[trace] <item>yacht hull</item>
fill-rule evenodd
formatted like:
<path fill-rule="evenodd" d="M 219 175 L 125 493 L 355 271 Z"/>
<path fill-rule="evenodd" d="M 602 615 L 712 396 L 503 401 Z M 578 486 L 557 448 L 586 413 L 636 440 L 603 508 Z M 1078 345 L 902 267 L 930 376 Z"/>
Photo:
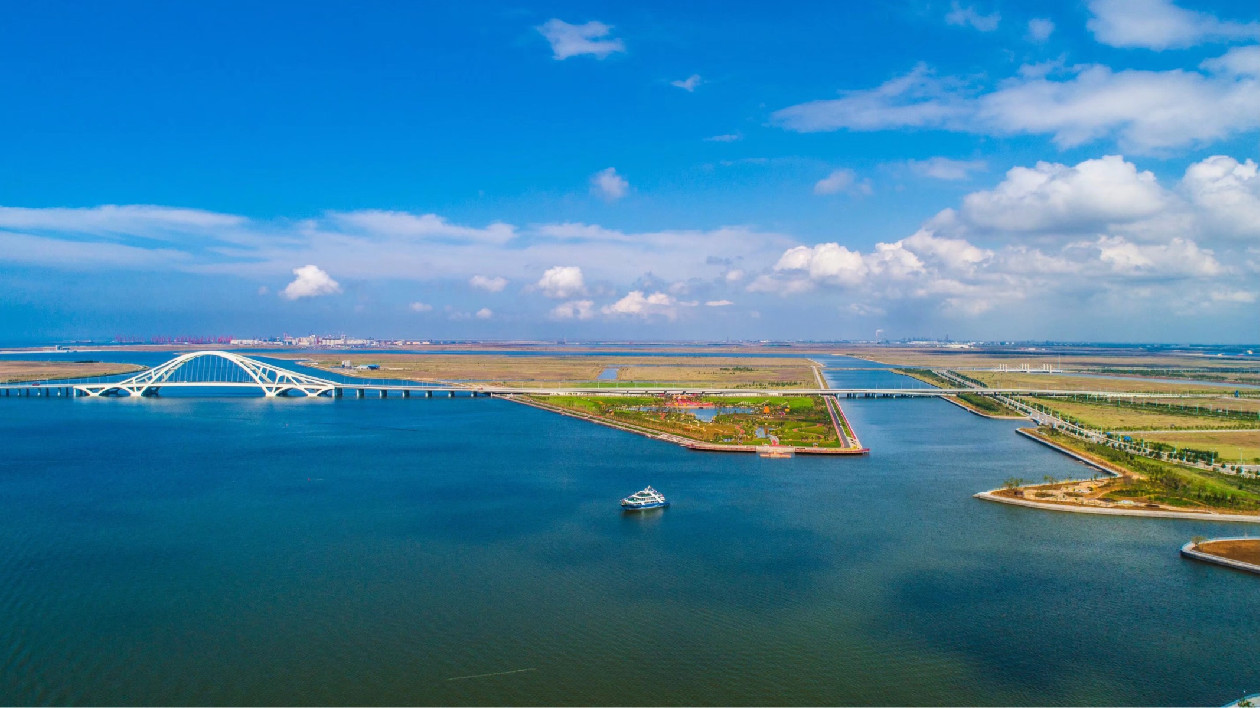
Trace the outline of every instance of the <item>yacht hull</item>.
<path fill-rule="evenodd" d="M 640 505 L 624 504 L 622 505 L 623 511 L 631 512 L 636 511 L 640 511 L 658 508 L 664 508 L 669 506 L 670 502 L 666 501 L 664 502 L 652 502 Z"/>

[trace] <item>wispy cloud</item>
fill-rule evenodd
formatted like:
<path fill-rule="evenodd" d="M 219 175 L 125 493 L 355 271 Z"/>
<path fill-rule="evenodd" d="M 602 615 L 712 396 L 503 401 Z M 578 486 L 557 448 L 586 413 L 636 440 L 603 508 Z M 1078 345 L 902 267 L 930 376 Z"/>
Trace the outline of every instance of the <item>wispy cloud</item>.
<path fill-rule="evenodd" d="M 554 18 L 535 28 L 550 43 L 554 59 L 561 60 L 576 56 L 589 55 L 602 59 L 613 53 L 624 52 L 625 47 L 621 39 L 608 37 L 613 27 L 597 21 L 592 21 L 578 25 L 570 24 Z"/>
<path fill-rule="evenodd" d="M 469 285 L 478 289 L 493 293 L 501 292 L 505 288 L 508 283 L 508 279 L 498 276 L 492 277 L 478 274 L 473 276 L 469 280 Z"/>
<path fill-rule="evenodd" d="M 859 194 L 870 194 L 872 190 L 868 180 L 859 181 L 855 172 L 847 168 L 841 168 L 835 170 L 816 182 L 813 188 L 813 193 L 819 195 L 827 195 L 840 193 Z"/>
<path fill-rule="evenodd" d="M 988 15 L 982 14 L 971 6 L 963 6 L 955 0 L 951 5 L 951 10 L 945 17 L 947 24 L 958 26 L 969 26 L 981 32 L 990 32 L 996 30 L 1000 22 L 1000 14 L 996 12 Z"/>
<path fill-rule="evenodd" d="M 987 167 L 987 163 L 983 160 L 956 160 L 940 156 L 922 160 L 909 160 L 906 164 L 912 173 L 925 177 L 949 181 L 956 181 L 968 179 L 975 172 L 984 171 Z"/>
<path fill-rule="evenodd" d="M 1260 61 L 1252 61 L 1255 47 L 1243 47 L 1202 63 L 1199 71 L 1114 71 L 1102 65 L 1073 66 L 1063 78 L 1036 72 L 1009 78 L 987 93 L 960 79 L 939 79 L 922 63 L 909 73 L 871 89 L 842 92 L 842 97 L 795 105 L 773 113 L 773 122 L 787 129 L 802 132 L 845 130 L 865 131 L 926 128 L 988 134 L 1048 134 L 1061 147 L 1071 147 L 1113 136 L 1124 149 L 1146 153 L 1219 140 L 1260 128 Z"/>
<path fill-rule="evenodd" d="M 353 212 L 330 212 L 327 217 L 335 223 L 362 234 L 396 238 L 404 238 L 420 240 L 445 240 L 454 242 L 481 241 L 504 244 L 516 235 L 514 227 L 497 221 L 484 228 L 478 228 L 456 225 L 435 214 L 414 214 L 406 212 L 375 210 L 361 210 Z"/>
<path fill-rule="evenodd" d="M 701 76 L 697 74 L 693 74 L 690 76 L 681 80 L 675 80 L 670 82 L 671 86 L 677 87 L 689 92 L 693 92 L 702 82 Z"/>
<path fill-rule="evenodd" d="M 1092 16 L 1086 25 L 1099 42 L 1116 47 L 1153 49 L 1158 50 L 1187 47 L 1210 42 L 1260 39 L 1260 22 L 1242 22 L 1222 20 L 1208 13 L 1184 9 L 1167 0 L 1091 0 L 1088 4 Z"/>

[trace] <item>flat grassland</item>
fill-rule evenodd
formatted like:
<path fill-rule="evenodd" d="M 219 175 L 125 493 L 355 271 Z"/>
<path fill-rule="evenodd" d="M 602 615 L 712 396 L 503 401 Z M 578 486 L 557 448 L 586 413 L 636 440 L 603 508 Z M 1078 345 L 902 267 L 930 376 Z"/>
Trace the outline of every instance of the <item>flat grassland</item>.
<path fill-rule="evenodd" d="M 783 387 L 797 386 L 814 388 L 816 384 L 813 375 L 811 362 L 803 359 L 723 359 L 715 365 L 709 358 L 659 363 L 638 362 L 619 368 L 617 380 L 623 382 L 649 381 L 654 382 L 688 382 L 738 387 L 743 384 Z"/>
<path fill-rule="evenodd" d="M 1129 367 L 1169 369 L 1213 369 L 1260 368 L 1260 362 L 1173 352 L 1153 354 L 1120 349 L 1100 349 L 1087 353 L 1061 353 L 1053 349 L 1040 348 L 1036 351 L 1009 349 L 998 351 L 988 351 L 981 349 L 957 349 L 937 347 L 898 347 L 850 346 L 839 348 L 838 353 L 897 366 L 939 368 L 995 367 L 999 365 L 1016 366 L 1027 363 L 1034 368 L 1049 364 L 1055 368 L 1072 369 L 1123 369 Z"/>
<path fill-rule="evenodd" d="M 1212 414 L 1206 409 L 1200 414 L 1193 413 L 1193 406 L 1187 406 L 1182 399 L 1147 402 L 1152 405 L 1134 404 L 1124 401 L 1124 405 L 1099 401 L 1080 401 L 1043 397 L 1029 397 L 1034 401 L 1088 426 L 1107 431 L 1128 431 L 1190 429 L 1239 429 L 1260 428 L 1260 418 L 1227 417 Z"/>
<path fill-rule="evenodd" d="M 596 355 L 568 356 L 513 356 L 494 354 L 370 354 L 353 353 L 342 356 L 323 354 L 315 358 L 317 366 L 345 375 L 379 379 L 399 379 L 432 382 L 470 382 L 527 387 L 546 387 L 560 385 L 582 385 L 627 386 L 642 384 L 698 384 L 735 388 L 772 388 L 814 385 L 813 362 L 803 358 L 769 357 L 606 356 Z M 379 364 L 379 370 L 361 370 L 336 368 L 344 359 L 354 364 Z M 616 369 L 616 379 L 598 379 L 608 369 Z"/>
<path fill-rule="evenodd" d="M 37 361 L 3 360 L 0 364 L 0 383 L 11 383 L 94 377 L 138 371 L 145 367 L 124 363 Z"/>
<path fill-rule="evenodd" d="M 965 373 L 968 377 L 978 380 L 992 388 L 1015 388 L 1028 389 L 1150 393 L 1202 393 L 1206 395 L 1233 393 L 1226 385 L 1154 381 L 1137 377 L 1117 379 L 1103 378 L 1065 374 L 1043 374 L 1012 372 L 995 372 L 977 371 Z"/>
<path fill-rule="evenodd" d="M 1194 548 L 1200 552 L 1242 562 L 1260 565 L 1260 539 L 1247 539 L 1245 540 L 1234 540 L 1208 541 L 1197 544 Z"/>
<path fill-rule="evenodd" d="M 1245 397 L 1235 398 L 1231 396 L 1214 396 L 1206 397 L 1179 398 L 1171 402 L 1175 405 L 1191 408 L 1198 408 L 1204 412 L 1225 411 L 1243 412 L 1250 413 L 1255 417 L 1260 418 L 1260 397 Z M 1129 402 L 1141 403 L 1141 399 L 1120 399 Z M 1249 392 L 1254 396 L 1254 392 Z"/>
<path fill-rule="evenodd" d="M 1170 433 L 1143 433 L 1139 436 L 1144 440 L 1174 445 L 1179 448 L 1188 448 L 1198 450 L 1208 450 L 1217 452 L 1222 462 L 1232 464 L 1240 460 L 1247 464 L 1260 462 L 1260 430 L 1242 430 L 1238 431 L 1224 431 L 1198 432 L 1190 431 Z"/>

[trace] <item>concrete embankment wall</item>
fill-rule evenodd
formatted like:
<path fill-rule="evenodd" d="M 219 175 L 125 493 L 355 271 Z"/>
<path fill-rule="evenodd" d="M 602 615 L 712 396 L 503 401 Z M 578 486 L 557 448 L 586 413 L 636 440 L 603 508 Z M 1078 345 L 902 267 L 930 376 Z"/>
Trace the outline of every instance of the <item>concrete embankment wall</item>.
<path fill-rule="evenodd" d="M 1204 562 L 1223 566 L 1255 574 L 1260 574 L 1260 565 L 1252 564 L 1215 555 L 1196 549 L 1194 541 L 1181 546 L 1180 552 L 1181 556 Z M 1256 540 L 1251 538 L 1216 538 L 1204 543 L 1217 541 Z"/>
<path fill-rule="evenodd" d="M 1209 512 L 1183 512 L 1127 508 L 1095 507 L 1080 505 L 1059 504 L 1007 497 L 996 494 L 997 489 L 972 495 L 976 498 L 1006 504 L 1051 511 L 1103 515 L 1196 520 L 1215 523 L 1224 522 L 1251 523 L 1260 523 L 1260 516 L 1224 514 Z"/>

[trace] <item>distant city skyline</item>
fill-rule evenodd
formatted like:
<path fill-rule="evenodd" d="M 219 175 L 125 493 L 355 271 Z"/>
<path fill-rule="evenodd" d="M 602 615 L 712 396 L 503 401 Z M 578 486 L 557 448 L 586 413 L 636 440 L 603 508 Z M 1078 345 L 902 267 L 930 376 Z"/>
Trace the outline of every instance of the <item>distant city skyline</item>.
<path fill-rule="evenodd" d="M 1260 340 L 1260 23 L 1254 1 L 1090 0 L 1084 3 L 910 2 L 887 6 L 725 4 L 706 8 L 674 4 L 379 4 L 361 8 L 324 3 L 11 7 L 0 31 L 0 78 L 11 109 L 0 113 L 0 342 L 213 332 L 247 336 L 325 332 L 393 339 L 672 340 L 862 340 L 951 335 L 956 340 L 1255 342 Z"/>

